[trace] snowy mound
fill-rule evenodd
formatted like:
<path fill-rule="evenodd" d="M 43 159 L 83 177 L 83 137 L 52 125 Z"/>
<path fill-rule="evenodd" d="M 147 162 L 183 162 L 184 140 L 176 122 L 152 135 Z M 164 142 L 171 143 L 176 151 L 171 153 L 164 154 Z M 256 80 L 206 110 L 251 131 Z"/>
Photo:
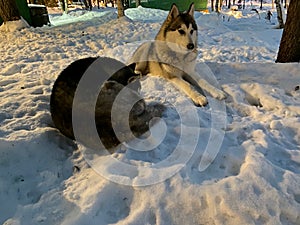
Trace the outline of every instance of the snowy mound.
<path fill-rule="evenodd" d="M 14 32 L 22 29 L 25 28 L 29 27 L 28 23 L 21 17 L 21 19 L 20 20 L 12 21 L 8 21 L 4 23 L 0 26 L 0 31 L 5 32 Z"/>
<path fill-rule="evenodd" d="M 91 11 L 97 18 L 72 22 L 69 17 L 89 17 L 89 13 L 81 13 L 77 11 L 56 19 L 57 25 L 35 29 L 29 28 L 13 32 L 0 32 L 0 50 L 1 54 L 0 69 L 0 202 L 0 223 L 5 225 L 66 224 L 78 225 L 103 224 L 170 224 L 174 225 L 215 224 L 300 224 L 300 87 L 300 64 L 274 64 L 282 31 L 271 29 L 271 25 L 251 14 L 245 12 L 242 16 L 223 21 L 218 15 L 197 13 L 196 17 L 199 28 L 199 43 L 198 72 L 213 84 L 222 88 L 227 94 L 226 101 L 216 101 L 208 96 L 209 104 L 205 107 L 195 107 L 190 100 L 162 78 L 148 77 L 142 80 L 140 93 L 148 103 L 157 102 L 167 107 L 160 122 L 151 129 L 151 134 L 145 143 L 125 143 L 111 156 L 104 156 L 99 153 L 90 154 L 84 146 L 65 137 L 54 127 L 50 114 L 49 103 L 52 86 L 60 72 L 73 61 L 85 57 L 100 56 L 113 57 L 126 63 L 135 49 L 142 41 L 153 38 L 166 14 L 164 11 L 140 8 L 128 10 L 127 14 L 132 20 L 117 20 L 114 11 Z"/>

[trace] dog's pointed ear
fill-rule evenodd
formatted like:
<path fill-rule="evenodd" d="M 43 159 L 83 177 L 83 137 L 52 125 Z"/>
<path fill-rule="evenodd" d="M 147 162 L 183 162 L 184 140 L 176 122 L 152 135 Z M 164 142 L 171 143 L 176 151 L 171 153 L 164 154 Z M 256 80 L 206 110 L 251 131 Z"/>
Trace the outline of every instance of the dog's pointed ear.
<path fill-rule="evenodd" d="M 172 20 L 177 17 L 180 13 L 179 14 L 179 10 L 176 4 L 174 3 L 173 3 L 170 11 L 167 18 L 168 20 Z"/>
<path fill-rule="evenodd" d="M 194 17 L 194 12 L 195 10 L 194 3 L 191 3 L 191 4 L 187 13 L 193 17 Z"/>

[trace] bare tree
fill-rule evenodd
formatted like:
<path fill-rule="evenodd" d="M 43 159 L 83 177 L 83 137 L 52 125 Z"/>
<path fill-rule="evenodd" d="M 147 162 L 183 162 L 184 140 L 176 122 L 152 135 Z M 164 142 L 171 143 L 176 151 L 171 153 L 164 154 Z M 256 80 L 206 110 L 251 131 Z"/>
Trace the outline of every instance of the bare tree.
<path fill-rule="evenodd" d="M 68 12 L 68 7 L 67 0 L 60 0 L 60 5 L 63 12 L 66 13 Z"/>
<path fill-rule="evenodd" d="M 277 17 L 279 25 L 278 29 L 279 28 L 280 29 L 284 28 L 283 14 L 281 13 L 283 13 L 282 10 L 282 6 L 279 0 L 275 0 L 276 7 L 277 13 Z"/>
<path fill-rule="evenodd" d="M 215 0 L 215 11 L 219 13 L 222 5 L 222 0 Z M 213 8 L 213 4 L 212 2 L 212 6 Z M 213 2 L 214 0 L 211 1 Z"/>
<path fill-rule="evenodd" d="M 216 0 L 215 7 L 215 11 L 218 12 L 219 12 L 219 0 Z"/>
<path fill-rule="evenodd" d="M 118 18 L 123 17 L 125 16 L 123 4 L 123 1 L 121 0 L 117 0 L 118 15 Z"/>
<path fill-rule="evenodd" d="M 85 6 L 87 10 L 92 10 L 92 1 L 90 0 L 85 0 Z"/>
<path fill-rule="evenodd" d="M 281 40 L 278 54 L 276 62 L 282 62 L 280 63 L 291 62 L 300 62 L 300 19 L 299 15 L 300 9 L 300 1 L 298 0 L 291 0 L 289 4 L 286 23 L 285 26 Z"/>
<path fill-rule="evenodd" d="M 140 4 L 140 0 L 136 0 L 136 7 L 140 6 L 141 2 Z"/>
<path fill-rule="evenodd" d="M 261 5 L 260 3 L 260 8 L 262 11 L 263 5 L 263 0 L 260 1 Z"/>
<path fill-rule="evenodd" d="M 20 14 L 16 4 L 16 1 L 14 0 L 0 0 L 0 16 L 4 22 L 9 21 L 21 20 L 20 19 Z"/>

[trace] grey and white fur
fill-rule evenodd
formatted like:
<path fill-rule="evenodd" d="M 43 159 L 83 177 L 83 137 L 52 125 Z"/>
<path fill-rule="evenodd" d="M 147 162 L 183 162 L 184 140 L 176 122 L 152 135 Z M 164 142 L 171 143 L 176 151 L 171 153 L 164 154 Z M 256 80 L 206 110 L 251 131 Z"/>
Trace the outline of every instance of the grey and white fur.
<path fill-rule="evenodd" d="M 162 25 L 156 37 L 154 42 L 147 42 L 142 44 L 133 55 L 131 62 L 137 63 L 136 64 L 135 72 L 141 75 L 150 75 L 163 77 L 172 83 L 177 88 L 188 96 L 193 101 L 195 105 L 204 106 L 208 103 L 206 97 L 196 90 L 198 85 L 203 91 L 208 92 L 211 96 L 220 100 L 226 98 L 225 93 L 210 84 L 199 75 L 195 70 L 197 54 L 197 46 L 198 38 L 197 25 L 194 18 L 194 4 L 192 3 L 186 12 L 181 13 L 176 5 L 174 3 L 166 19 Z"/>

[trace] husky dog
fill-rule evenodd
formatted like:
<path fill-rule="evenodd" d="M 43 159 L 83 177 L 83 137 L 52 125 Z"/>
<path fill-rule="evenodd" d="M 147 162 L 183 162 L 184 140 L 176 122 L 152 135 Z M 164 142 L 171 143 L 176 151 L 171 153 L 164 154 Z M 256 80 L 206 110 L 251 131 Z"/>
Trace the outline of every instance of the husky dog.
<path fill-rule="evenodd" d="M 200 88 L 208 93 L 218 99 L 224 99 L 226 96 L 224 92 L 214 87 L 202 78 L 195 70 L 197 54 L 197 43 L 198 39 L 197 26 L 194 17 L 194 4 L 192 3 L 187 11 L 181 14 L 176 4 L 173 4 L 167 17 L 157 35 L 154 42 L 146 42 L 139 47 L 133 55 L 131 61 L 137 64 L 134 72 L 144 75 L 148 74 L 156 76 L 160 76 L 165 78 L 175 85 L 178 89 L 182 91 L 193 101 L 195 105 L 204 106 L 207 104 L 207 99 L 194 88 Z"/>

